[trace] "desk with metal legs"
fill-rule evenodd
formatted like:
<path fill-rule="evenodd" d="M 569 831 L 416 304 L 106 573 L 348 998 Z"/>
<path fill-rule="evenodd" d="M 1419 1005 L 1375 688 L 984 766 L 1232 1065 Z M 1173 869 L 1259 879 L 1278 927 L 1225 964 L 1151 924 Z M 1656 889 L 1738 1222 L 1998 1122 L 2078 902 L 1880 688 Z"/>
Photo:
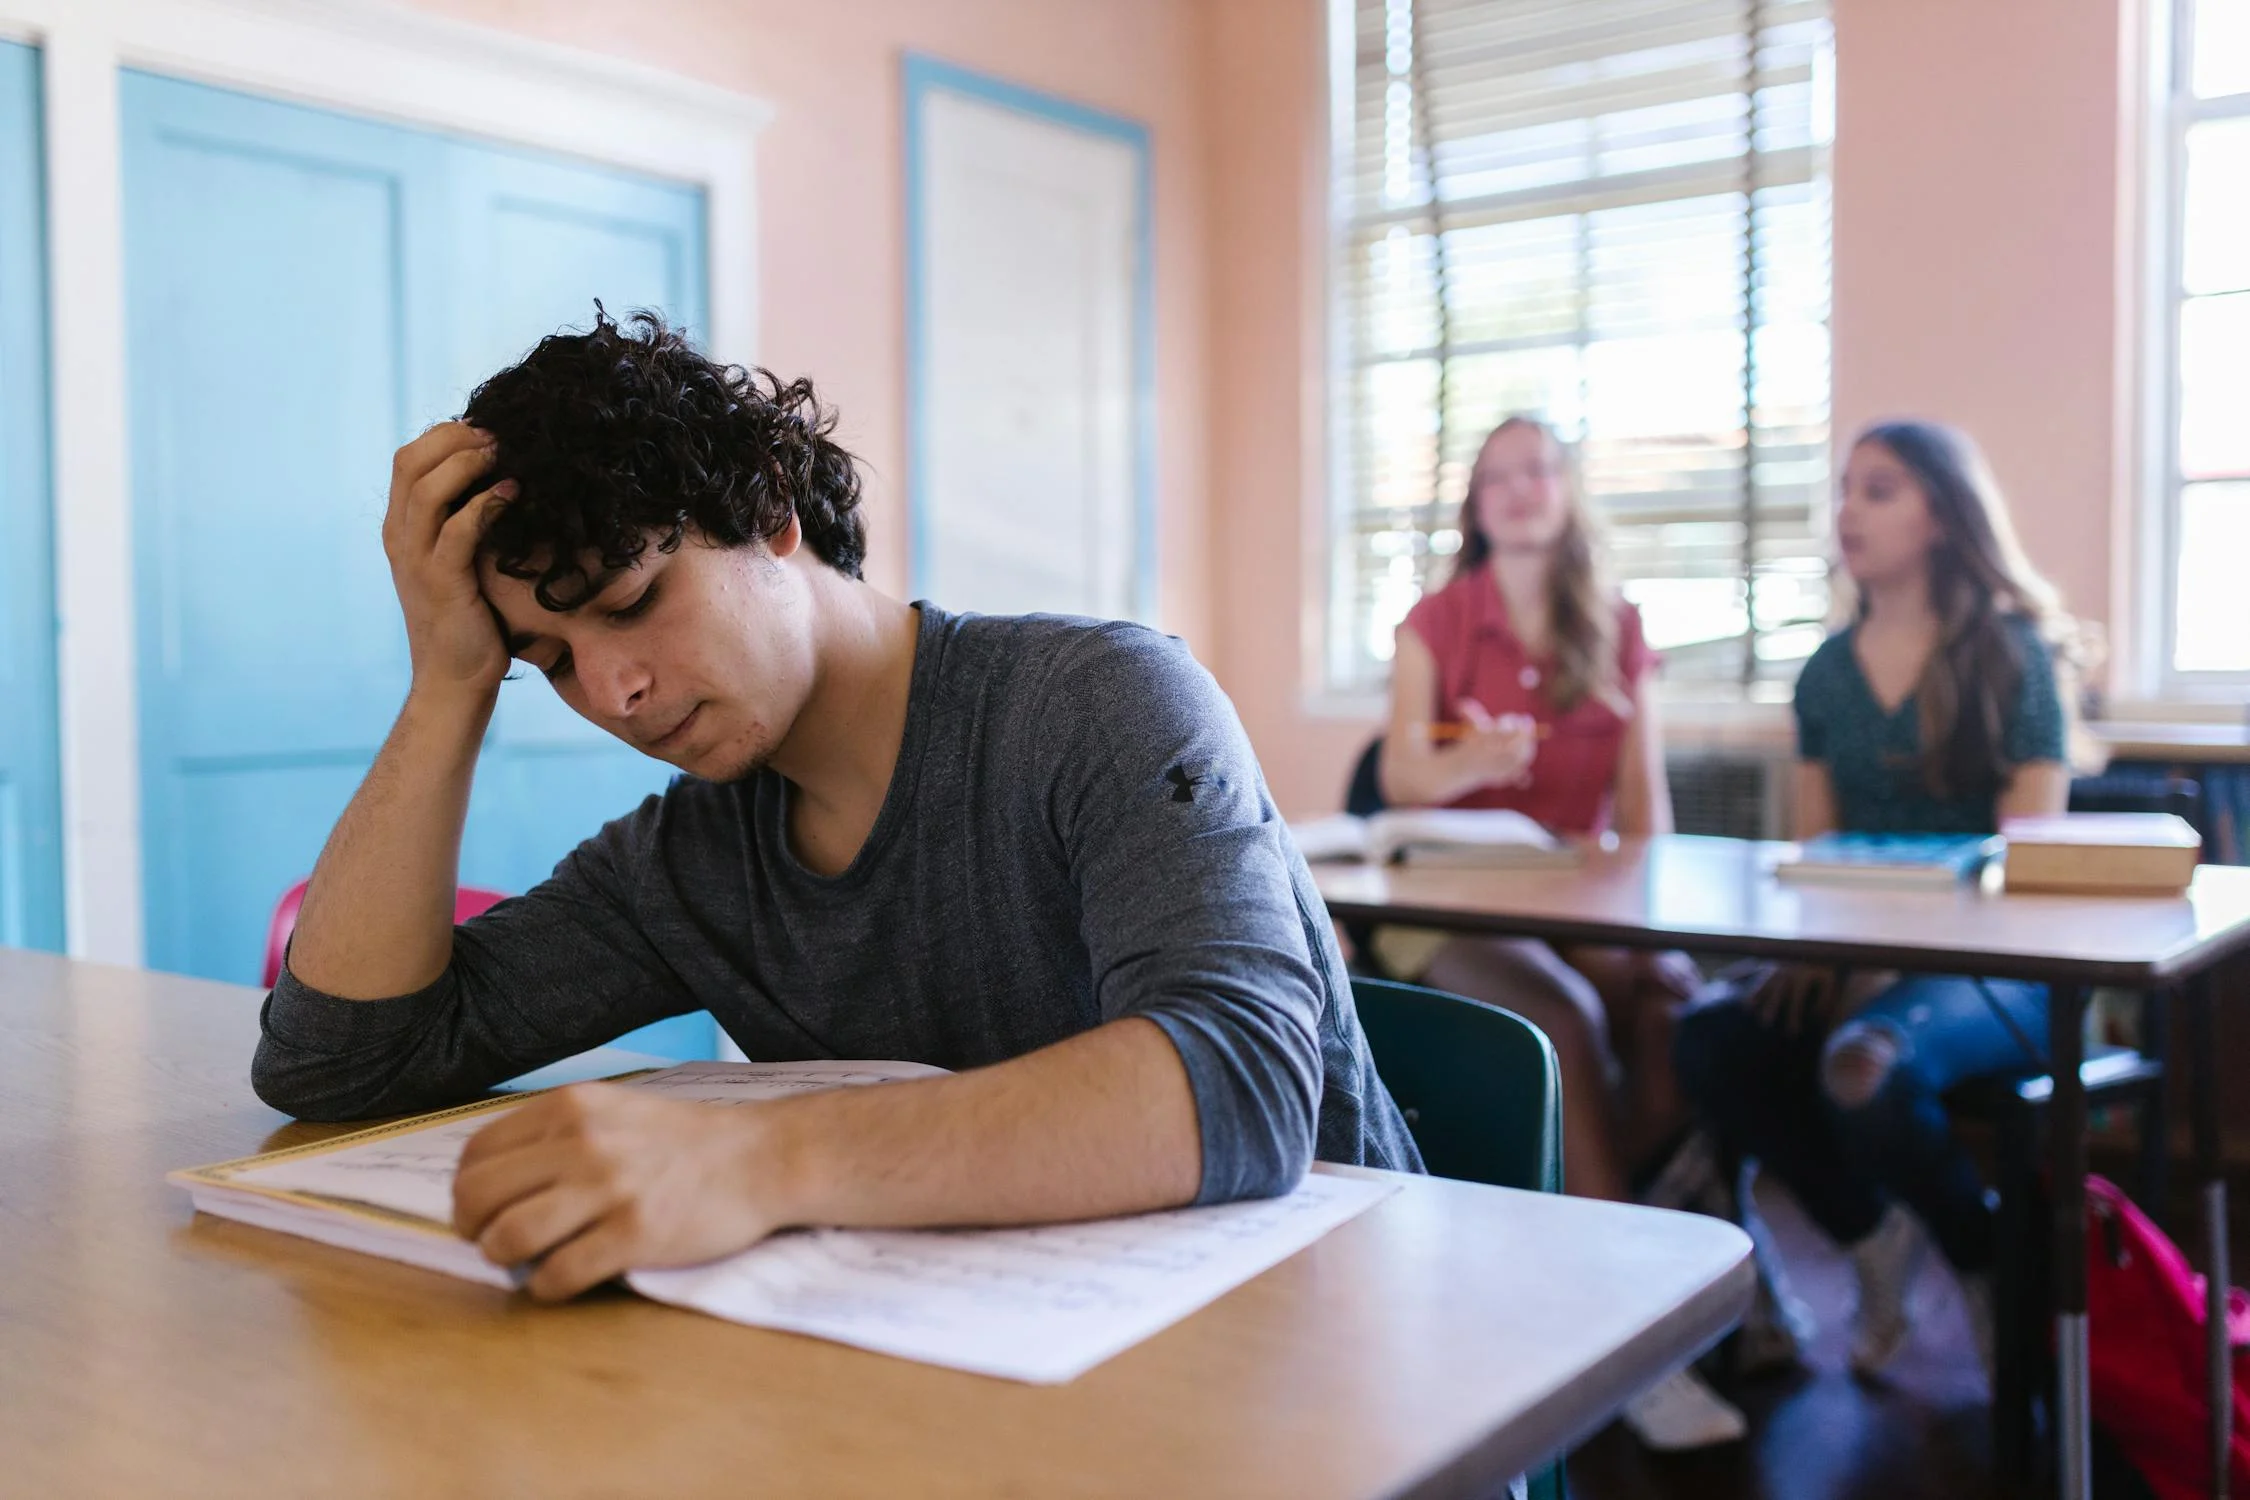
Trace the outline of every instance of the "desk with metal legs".
<path fill-rule="evenodd" d="M 1592 851 L 1575 867 L 1512 870 L 1322 864 L 1314 874 L 1332 915 L 1343 923 L 1392 923 L 1578 943 L 1671 948 L 1817 963 L 2038 981 L 2050 985 L 2050 1144 L 2054 1196 L 2053 1277 L 2059 1381 L 2055 1419 L 2059 1488 L 2067 1500 L 2087 1500 L 2090 1482 L 2084 1203 L 2086 1101 L 2080 1076 L 2086 1002 L 2093 986 L 2185 995 L 2191 1056 L 2190 1092 L 2212 1279 L 2208 1358 L 2213 1392 L 2231 1392 L 2225 1318 L 2226 1192 L 2219 1165 L 2213 1037 L 2218 972 L 2227 961 L 2250 952 L 2250 868 L 2203 865 L 2185 896 L 2168 898 L 2004 895 L 1985 887 L 1897 890 L 1781 882 L 1772 873 L 1790 845 L 1669 835 Z M 2211 1404 L 2214 1493 L 2224 1495 L 2232 1400 L 2223 1394 Z"/>

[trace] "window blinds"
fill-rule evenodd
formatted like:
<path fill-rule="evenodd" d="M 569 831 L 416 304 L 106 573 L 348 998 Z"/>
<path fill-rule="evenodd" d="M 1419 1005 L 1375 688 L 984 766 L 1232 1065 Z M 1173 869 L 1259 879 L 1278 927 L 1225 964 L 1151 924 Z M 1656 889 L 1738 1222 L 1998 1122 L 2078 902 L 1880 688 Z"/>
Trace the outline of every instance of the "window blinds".
<path fill-rule="evenodd" d="M 1823 552 L 1828 495 L 1830 20 L 1823 0 L 1351 0 L 1354 31 L 1337 184 L 1343 231 L 1337 289 L 1343 351 L 1328 672 L 1332 688 L 1374 688 L 1386 675 L 1394 628 L 1421 591 L 1448 572 L 1468 469 L 1488 429 L 1510 412 L 1543 415 L 1577 446 L 1586 493 L 1606 520 L 1615 572 L 1668 662 L 1669 679 L 1741 686 L 1788 681 L 1820 635 L 1826 600 Z"/>

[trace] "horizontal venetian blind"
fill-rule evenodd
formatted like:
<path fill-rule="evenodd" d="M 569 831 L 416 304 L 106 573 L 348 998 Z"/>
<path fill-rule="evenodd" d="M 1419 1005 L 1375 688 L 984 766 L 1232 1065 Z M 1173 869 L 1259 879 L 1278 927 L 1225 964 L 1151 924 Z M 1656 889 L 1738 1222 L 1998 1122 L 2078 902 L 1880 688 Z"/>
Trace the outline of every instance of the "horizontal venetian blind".
<path fill-rule="evenodd" d="M 1344 344 L 1328 662 L 1331 687 L 1363 690 L 1383 682 L 1398 620 L 1449 567 L 1468 470 L 1484 434 L 1508 413 L 1543 415 L 1576 445 L 1586 492 L 1606 521 L 1616 573 L 1666 659 L 1669 680 L 1741 687 L 1786 682 L 1819 638 L 1827 601 L 1823 557 L 1828 485 L 1830 24 L 1827 0 L 1355 0 L 1348 143 L 1337 162 L 1342 219 L 1339 325 Z"/>

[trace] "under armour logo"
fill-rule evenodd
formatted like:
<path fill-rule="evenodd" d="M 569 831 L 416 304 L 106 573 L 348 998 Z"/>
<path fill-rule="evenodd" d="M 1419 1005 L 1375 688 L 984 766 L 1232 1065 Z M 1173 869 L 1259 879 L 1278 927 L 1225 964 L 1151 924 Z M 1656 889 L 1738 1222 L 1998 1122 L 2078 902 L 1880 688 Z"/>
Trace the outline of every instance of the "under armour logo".
<path fill-rule="evenodd" d="M 1171 800 L 1180 803 L 1190 803 L 1194 801 L 1194 788 L 1206 783 L 1208 778 L 1188 775 L 1183 765 L 1175 765 L 1166 772 L 1166 779 L 1173 787 Z"/>

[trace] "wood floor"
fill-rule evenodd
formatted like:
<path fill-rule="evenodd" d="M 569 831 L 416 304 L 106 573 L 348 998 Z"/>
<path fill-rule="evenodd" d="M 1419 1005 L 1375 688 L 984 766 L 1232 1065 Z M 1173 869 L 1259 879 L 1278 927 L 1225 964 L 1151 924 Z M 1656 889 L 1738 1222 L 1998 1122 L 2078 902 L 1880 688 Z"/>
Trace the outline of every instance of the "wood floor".
<path fill-rule="evenodd" d="M 1927 1259 L 1915 1293 L 1921 1306 L 1913 1343 L 1879 1384 L 1859 1382 L 1847 1372 L 1845 1323 L 1850 1303 L 1850 1268 L 1785 1196 L 1761 1193 L 1798 1292 L 1820 1317 L 1821 1329 L 1804 1371 L 1721 1386 L 1750 1416 L 1751 1434 L 1745 1443 L 1684 1455 L 1653 1455 L 1614 1424 L 1573 1455 L 1568 1470 L 1573 1500 L 1957 1500 L 1993 1494 L 1986 1385 L 1952 1278 L 1934 1254 Z M 2239 1177 L 2230 1184 L 2234 1281 L 2241 1285 L 2250 1219 L 2250 1181 Z M 2196 1213 L 2190 1185 L 2174 1172 L 2171 1226 L 2194 1256 Z"/>

